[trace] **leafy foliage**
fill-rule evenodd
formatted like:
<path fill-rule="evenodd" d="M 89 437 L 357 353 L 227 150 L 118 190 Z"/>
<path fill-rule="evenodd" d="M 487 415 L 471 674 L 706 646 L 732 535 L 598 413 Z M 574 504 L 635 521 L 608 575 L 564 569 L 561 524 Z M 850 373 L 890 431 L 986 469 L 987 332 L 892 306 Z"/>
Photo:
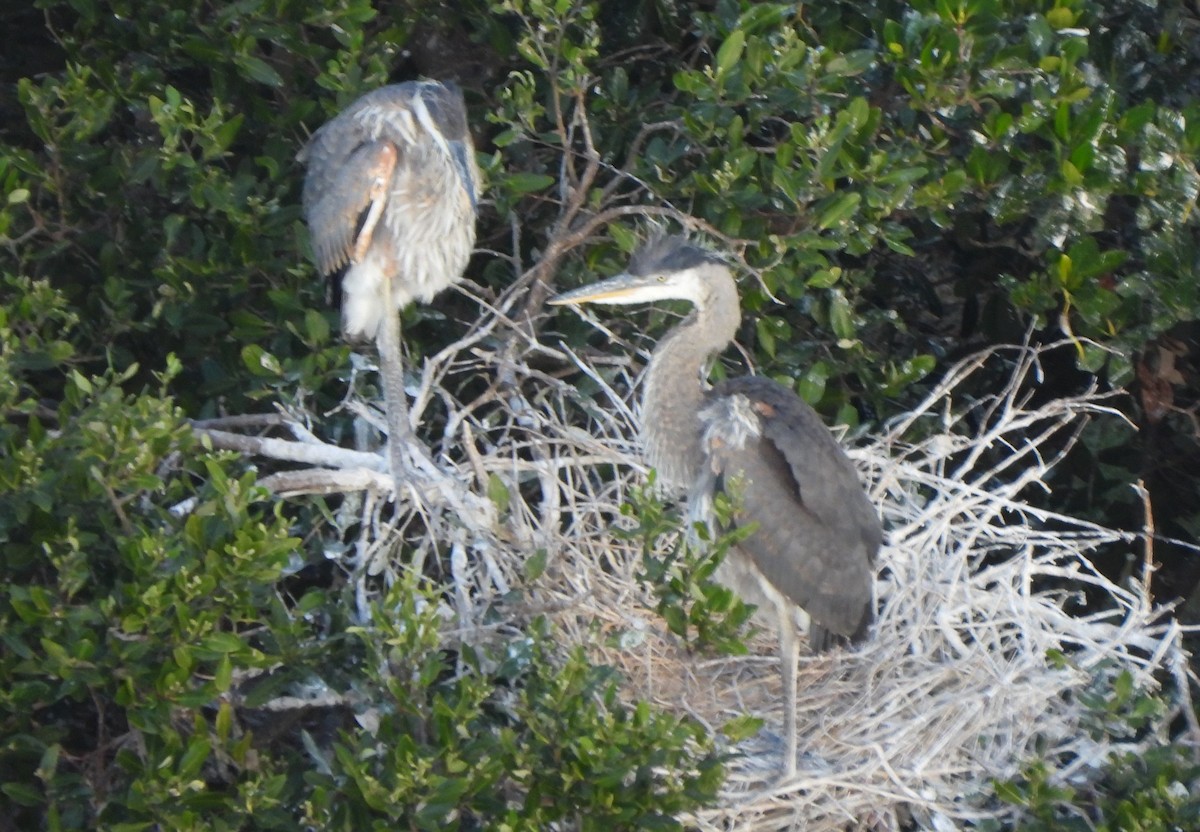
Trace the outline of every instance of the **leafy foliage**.
<path fill-rule="evenodd" d="M 62 295 L 42 283 L 10 278 L 5 283 L 17 295 L 0 322 L 3 458 L 0 462 L 0 533 L 5 579 L 0 610 L 0 672 L 7 681 L 0 697 L 4 796 L 19 807 L 15 822 L 32 828 L 40 816 L 60 828 L 87 828 L 97 822 L 142 822 L 191 829 L 212 802 L 204 771 L 215 764 L 241 771 L 237 799 L 278 806 L 282 784 L 271 765 L 252 765 L 250 743 L 234 729 L 228 696 L 235 674 L 257 673 L 289 656 L 309 627 L 277 599 L 273 586 L 297 545 L 282 517 L 263 513 L 252 505 L 262 497 L 252 474 L 232 475 L 228 459 L 198 448 L 165 389 L 180 369 L 172 355 L 156 392 L 131 395 L 122 390 L 137 368 L 90 377 L 71 367 L 75 353 L 66 339 L 75 320 Z M 62 393 L 58 407 L 49 411 L 36 395 L 43 384 Z M 175 508 L 190 500 L 186 516 Z"/>
<path fill-rule="evenodd" d="M 370 624 L 348 624 L 342 611 L 353 599 L 317 588 L 296 596 L 285 580 L 300 547 L 279 507 L 265 513 L 253 473 L 232 474 L 232 459 L 200 448 L 165 389 L 180 368 L 171 356 L 157 392 L 130 396 L 122 388 L 135 370 L 89 377 L 71 367 L 70 325 L 64 296 L 40 282 L 9 279 L 18 296 L 0 319 L 0 382 L 4 453 L 0 463 L 0 532 L 6 580 L 0 598 L 0 737 L 0 791 L 19 826 L 69 829 L 154 825 L 173 829 L 254 828 L 395 828 L 440 829 L 455 822 L 525 830 L 572 818 L 580 828 L 678 828 L 674 813 L 711 799 L 721 779 L 721 765 L 700 725 L 618 700 L 616 676 L 576 651 L 561 657 L 544 622 L 493 649 L 463 648 L 457 660 L 445 651 L 438 597 L 411 571 L 374 605 Z M 280 696 L 312 696 L 305 721 L 288 731 L 270 725 L 271 704 Z M 34 393 L 39 382 L 63 389 L 61 405 L 49 414 Z M 355 698 L 319 696 L 332 686 L 354 688 Z"/>
<path fill-rule="evenodd" d="M 320 828 L 356 829 L 405 827 L 434 830 L 456 823 L 500 829 L 533 829 L 570 819 L 580 829 L 679 828 L 672 815 L 697 801 L 710 800 L 721 777 L 721 765 L 699 726 L 654 712 L 643 702 L 629 708 L 617 700 L 617 680 L 609 669 L 592 666 L 578 649 L 561 659 L 552 654 L 553 636 L 544 621 L 532 621 L 528 634 L 508 642 L 493 656 L 465 649 L 456 671 L 442 651 L 436 592 L 423 591 L 410 572 L 375 609 L 377 627 L 353 627 L 367 649 L 364 684 L 377 685 L 384 694 L 358 721 L 369 729 L 343 733 L 329 756 L 308 744 L 317 764 L 304 809 L 304 821 Z"/>
<path fill-rule="evenodd" d="M 450 8 L 440 3 L 39 0 L 28 9 L 3 12 L 12 51 L 0 59 L 0 569 L 0 791 L 19 826 L 213 828 L 506 826 L 669 827 L 674 812 L 712 799 L 721 767 L 693 725 L 617 699 L 608 672 L 552 648 L 553 634 L 536 621 L 488 649 L 445 648 L 435 592 L 414 577 L 378 597 L 370 622 L 357 621 L 341 576 L 324 568 L 316 509 L 272 509 L 242 462 L 202 447 L 184 419 L 312 398 L 322 412 L 341 400 L 350 357 L 306 259 L 295 151 L 321 122 L 367 88 L 424 74 L 464 81 L 489 186 L 480 247 L 506 256 L 477 257 L 469 275 L 485 298 L 536 259 L 523 319 L 540 328 L 546 287 L 621 268 L 647 218 L 682 222 L 718 241 L 757 278 L 745 281 L 743 345 L 763 369 L 845 424 L 891 413 L 952 355 L 978 342 L 1022 338 L 1031 323 L 1076 337 L 1072 366 L 1118 384 L 1130 379 L 1133 354 L 1197 315 L 1198 80 L 1194 12 L 1124 0 L 919 0 L 910 4 L 473 1 Z M 707 556 L 685 545 L 645 560 L 670 625 L 693 644 L 731 647 L 747 610 L 709 580 L 728 536 Z M 1169 802 L 1185 764 L 1165 756 L 1113 761 L 1111 784 L 1132 825 L 1171 805 L 1187 820 L 1193 806 Z M 1051 496 L 1094 514 L 1125 506 L 1144 460 L 1125 438 L 1087 437 L 1105 467 L 1102 490 L 1089 473 Z M 405 313 L 410 348 L 429 354 L 474 307 L 457 298 Z M 649 544 L 680 524 L 643 493 L 630 510 Z M 1063 800 L 1033 767 L 1015 794 L 1059 817 Z M 360 699 L 321 699 L 280 721 L 266 703 L 310 691 L 353 690 Z M 1185 411 L 1171 456 L 1185 459 L 1197 449 Z"/>
<path fill-rule="evenodd" d="M 712 540 L 707 524 L 697 521 L 692 535 L 681 530 L 681 521 L 676 512 L 669 510 L 655 493 L 655 485 L 652 477 L 647 486 L 635 489 L 621 511 L 637 522 L 632 529 L 618 531 L 620 536 L 640 541 L 644 568 L 640 578 L 649 583 L 657 599 L 656 610 L 665 620 L 670 630 L 682 639 L 689 649 L 713 649 L 736 654 L 746 652 L 742 633 L 754 610 L 727 587 L 715 581 L 715 574 L 731 549 L 753 532 L 753 526 L 733 529 Z M 731 528 L 731 499 L 723 493 L 716 496 L 714 508 L 718 528 Z M 663 548 L 662 538 L 669 535 L 676 537 L 669 547 Z"/>

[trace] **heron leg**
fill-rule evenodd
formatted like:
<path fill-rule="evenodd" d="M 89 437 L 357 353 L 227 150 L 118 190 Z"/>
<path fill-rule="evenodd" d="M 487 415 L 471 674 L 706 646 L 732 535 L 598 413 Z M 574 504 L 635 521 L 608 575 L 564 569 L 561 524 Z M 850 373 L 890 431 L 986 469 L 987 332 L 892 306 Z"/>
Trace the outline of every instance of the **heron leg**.
<path fill-rule="evenodd" d="M 404 384 L 400 317 L 392 299 L 391 280 L 385 278 L 383 292 L 385 307 L 377 335 L 381 376 L 388 429 L 388 452 L 390 469 L 397 489 L 411 477 L 405 452 L 415 438 L 411 427 Z"/>
<path fill-rule="evenodd" d="M 796 775 L 798 693 L 797 682 L 798 645 L 796 629 L 790 604 L 776 602 L 779 630 L 779 640 L 780 662 L 783 690 L 785 697 L 785 745 L 782 775 L 784 781 L 792 779 Z"/>

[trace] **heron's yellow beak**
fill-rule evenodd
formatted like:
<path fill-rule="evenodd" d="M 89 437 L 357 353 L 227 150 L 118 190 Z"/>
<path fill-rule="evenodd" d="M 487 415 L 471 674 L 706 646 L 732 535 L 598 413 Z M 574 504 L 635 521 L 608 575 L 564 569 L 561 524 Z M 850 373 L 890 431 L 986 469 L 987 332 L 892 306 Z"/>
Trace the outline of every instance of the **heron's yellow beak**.
<path fill-rule="evenodd" d="M 645 277 L 624 273 L 603 281 L 581 287 L 558 296 L 547 302 L 552 305 L 562 305 L 592 303 L 611 303 L 620 304 L 640 302 L 644 300 L 643 293 L 651 285 Z"/>

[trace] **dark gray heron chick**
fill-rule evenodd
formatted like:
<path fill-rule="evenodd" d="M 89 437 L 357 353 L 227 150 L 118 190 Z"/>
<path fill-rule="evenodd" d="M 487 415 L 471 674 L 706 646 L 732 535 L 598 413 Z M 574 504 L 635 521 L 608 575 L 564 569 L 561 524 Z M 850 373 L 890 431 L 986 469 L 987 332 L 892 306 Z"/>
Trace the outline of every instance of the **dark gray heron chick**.
<path fill-rule="evenodd" d="M 694 311 L 657 344 L 643 380 L 640 432 L 646 458 L 666 486 L 687 494 L 691 516 L 708 520 L 713 494 L 730 482 L 740 482 L 736 524 L 756 524 L 755 531 L 728 556 L 721 577 L 749 601 L 774 614 L 780 631 L 781 664 L 787 698 L 785 776 L 794 775 L 796 744 L 796 631 L 810 618 L 809 641 L 815 651 L 864 636 L 873 618 L 873 567 L 882 538 L 880 520 L 863 489 L 854 466 L 818 415 L 792 391 L 765 377 L 730 378 L 709 389 L 703 378 L 711 359 L 733 341 L 741 317 L 737 289 L 729 268 L 716 256 L 678 237 L 655 240 L 637 253 L 625 274 L 560 295 L 551 304 L 630 304 L 669 299 L 690 300 Z"/>
<path fill-rule="evenodd" d="M 377 340 L 389 428 L 390 459 L 397 481 L 407 471 L 401 448 L 412 436 L 403 384 L 399 311 L 413 301 L 426 302 L 460 278 L 474 247 L 476 210 L 480 184 L 462 93 L 453 83 L 421 81 L 388 86 L 365 94 L 315 132 L 297 158 L 308 168 L 301 199 L 318 270 L 325 276 L 341 272 L 342 328 L 347 338 L 371 338 Z"/>

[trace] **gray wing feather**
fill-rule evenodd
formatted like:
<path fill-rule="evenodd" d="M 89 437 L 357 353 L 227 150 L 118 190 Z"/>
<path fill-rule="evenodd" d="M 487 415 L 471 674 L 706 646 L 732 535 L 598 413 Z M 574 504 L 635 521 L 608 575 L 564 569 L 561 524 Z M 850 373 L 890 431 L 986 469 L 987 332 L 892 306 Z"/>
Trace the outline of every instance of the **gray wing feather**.
<path fill-rule="evenodd" d="M 871 618 L 873 564 L 883 536 L 878 516 L 864 493 L 854 467 L 818 415 L 792 392 L 763 377 L 747 377 L 724 382 L 712 390 L 709 397 L 746 396 L 760 422 L 760 435 L 748 437 L 741 449 L 722 442 L 708 448 L 711 467 L 725 482 L 741 481 L 741 506 L 737 521 L 744 524 L 757 523 L 757 530 L 740 546 L 770 583 L 806 611 L 821 630 L 816 647 L 827 646 L 825 631 L 848 637 L 861 633 Z"/>
<path fill-rule="evenodd" d="M 372 201 L 372 184 L 378 176 L 389 176 L 395 158 L 387 144 L 380 142 L 367 142 L 359 145 L 343 159 L 334 172 L 326 171 L 326 165 L 313 163 L 304 187 L 303 208 L 310 231 L 316 264 L 322 274 L 330 274 L 348 263 L 357 240 L 361 218 Z"/>

